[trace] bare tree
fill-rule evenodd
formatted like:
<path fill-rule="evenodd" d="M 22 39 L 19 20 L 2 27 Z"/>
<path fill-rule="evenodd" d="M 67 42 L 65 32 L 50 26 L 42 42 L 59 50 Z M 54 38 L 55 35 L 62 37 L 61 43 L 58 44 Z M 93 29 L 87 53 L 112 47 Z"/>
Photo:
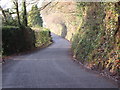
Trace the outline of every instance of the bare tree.
<path fill-rule="evenodd" d="M 14 0 L 13 2 L 15 6 L 16 11 L 18 20 L 18 24 L 21 25 L 20 21 L 19 8 L 18 4 L 18 0 Z"/>
<path fill-rule="evenodd" d="M 39 8 L 40 11 L 44 9 L 50 4 L 55 0 L 48 2 L 46 4 Z M 26 5 L 28 6 L 29 5 L 36 4 L 40 1 L 38 0 L 32 0 L 32 2 L 28 3 L 27 1 Z"/>
<path fill-rule="evenodd" d="M 22 4 L 23 2 L 23 9 L 22 7 L 23 11 L 23 23 L 26 27 L 28 22 L 27 19 L 27 15 L 26 4 L 26 0 L 23 0 Z"/>
<path fill-rule="evenodd" d="M 41 7 L 40 10 L 40 11 L 44 9 L 50 4 L 53 2 L 48 2 L 48 3 Z"/>
<path fill-rule="evenodd" d="M 7 17 L 5 13 L 5 12 L 1 6 L 0 5 L 0 10 L 1 10 L 4 17 L 6 24 L 8 21 L 7 22 Z"/>

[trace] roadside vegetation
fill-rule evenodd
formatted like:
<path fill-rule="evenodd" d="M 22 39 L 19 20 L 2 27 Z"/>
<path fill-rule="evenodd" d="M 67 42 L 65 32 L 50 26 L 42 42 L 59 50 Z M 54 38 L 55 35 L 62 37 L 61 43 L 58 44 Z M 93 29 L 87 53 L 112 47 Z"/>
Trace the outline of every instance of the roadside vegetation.
<path fill-rule="evenodd" d="M 68 39 L 72 43 L 72 47 L 73 57 L 79 62 L 80 62 L 86 67 L 90 69 L 98 71 L 103 74 L 111 76 L 116 80 L 120 81 L 120 2 L 111 2 L 113 3 L 105 2 L 79 2 L 57 2 L 59 3 L 52 2 L 44 11 L 43 9 L 43 14 L 45 15 L 44 19 L 48 22 L 48 27 L 51 28 L 52 32 L 56 33 L 57 35 L 64 36 L 64 38 Z M 48 9 L 51 7 L 52 5 L 52 9 Z M 51 12 L 50 14 L 46 12 Z M 49 18 L 49 17 L 51 17 L 50 21 Z"/>
<path fill-rule="evenodd" d="M 13 8 L 5 9 L 3 9 L 0 5 L 0 9 L 2 12 L 2 24 L 3 22 L 2 31 L 2 45 L 1 52 L 3 56 L 9 55 L 26 51 L 43 46 L 44 45 L 48 45 L 50 44 L 52 40 L 50 30 L 43 27 L 43 23 L 42 18 L 40 14 L 40 12 L 37 6 L 38 5 L 33 5 L 30 11 L 27 12 L 27 7 L 26 0 L 23 0 L 20 4 L 17 0 L 13 0 Z M 21 8 L 20 10 L 19 6 L 20 7 L 19 5 L 23 6 Z"/>
<path fill-rule="evenodd" d="M 74 56 L 74 58 L 76 58 L 78 60 L 88 68 L 99 71 L 102 73 L 108 74 L 113 77 L 116 76 L 115 78 L 119 81 L 120 79 L 120 2 L 116 2 L 118 3 L 78 3 L 77 9 L 78 7 L 79 12 L 78 16 L 82 22 L 80 26 L 77 31 L 77 32 L 74 36 L 72 43 L 72 48 Z"/>
<path fill-rule="evenodd" d="M 104 74 L 107 74 L 114 77 L 116 80 L 120 81 L 120 2 L 111 2 L 113 3 L 105 2 L 93 2 L 89 3 L 89 2 L 57 2 L 50 2 L 41 9 L 45 9 L 43 11 L 44 18 L 46 22 L 48 27 L 55 33 L 71 41 L 72 45 L 72 47 L 73 57 L 80 62 L 85 66 L 90 69 L 94 70 L 99 71 Z M 27 50 L 45 45 L 51 43 L 52 37 L 51 39 L 50 30 L 48 29 L 43 28 L 43 21 L 41 16 L 40 11 L 37 6 L 38 5 L 33 5 L 30 11 L 28 13 L 26 10 L 26 4 L 25 0 L 23 0 L 22 5 L 21 11 L 19 11 L 18 5 L 19 5 L 17 0 L 13 0 L 14 8 L 15 9 L 10 9 L 4 10 L 1 6 L 0 9 L 2 11 L 3 21 L 3 30 L 2 28 L 3 34 L 2 33 L 3 39 L 3 46 L 1 52 L 6 55 L 13 53 L 21 52 Z M 15 18 L 14 16 L 13 18 L 12 14 L 16 14 Z"/>

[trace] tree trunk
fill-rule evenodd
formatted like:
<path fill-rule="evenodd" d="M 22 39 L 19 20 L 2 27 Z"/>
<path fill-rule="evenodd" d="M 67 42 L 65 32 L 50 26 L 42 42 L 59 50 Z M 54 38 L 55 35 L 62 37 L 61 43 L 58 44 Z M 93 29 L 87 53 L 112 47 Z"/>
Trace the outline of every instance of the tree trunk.
<path fill-rule="evenodd" d="M 16 11 L 18 20 L 19 27 L 21 25 L 20 20 L 19 10 L 18 1 L 16 0 L 12 2 L 14 3 L 14 4 L 16 8 L 15 7 Z"/>
<path fill-rule="evenodd" d="M 27 15 L 26 4 L 26 0 L 23 0 L 23 23 L 26 27 L 28 23 L 27 20 Z"/>
<path fill-rule="evenodd" d="M 7 19 L 5 12 L 1 6 L 0 5 L 0 10 L 1 10 L 4 17 L 6 24 L 8 22 Z"/>

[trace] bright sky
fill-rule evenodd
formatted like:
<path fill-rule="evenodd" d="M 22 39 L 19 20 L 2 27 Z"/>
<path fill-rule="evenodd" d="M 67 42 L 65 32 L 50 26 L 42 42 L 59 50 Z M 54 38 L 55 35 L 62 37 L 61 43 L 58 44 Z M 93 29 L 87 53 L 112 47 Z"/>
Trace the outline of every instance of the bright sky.
<path fill-rule="evenodd" d="M 12 0 L 0 0 L 0 5 L 3 9 L 12 8 L 13 5 Z M 41 7 L 41 5 L 44 0 L 35 0 L 36 1 L 38 1 L 38 7 Z M 28 5 L 30 6 L 27 6 L 27 11 L 31 10 L 32 5 Z M 30 0 L 26 0 L 28 4 L 29 3 L 30 3 L 34 1 L 34 0 Z M 20 2 L 23 0 L 18 0 L 20 4 Z M 2 14 L 1 10 L 0 13 L 1 14 Z M 17 15 L 13 15 L 13 17 L 15 16 Z M 21 8 L 20 6 L 19 8 Z"/>
<path fill-rule="evenodd" d="M 9 8 L 11 7 L 13 3 L 12 4 L 12 0 L 0 0 L 0 6 L 1 4 L 2 8 L 6 8 L 4 9 Z M 89 2 L 94 1 L 92 2 L 97 1 L 99 1 L 97 2 L 102 1 L 102 2 L 105 1 L 109 1 L 107 2 L 112 1 L 110 2 L 120 1 L 118 0 L 74 0 L 77 1 L 83 1 L 81 2 L 86 1 L 84 2 L 89 1 L 87 2 L 91 1 Z M 31 2 L 36 1 L 40 2 L 38 4 L 38 7 L 40 7 L 43 1 L 53 1 L 51 0 L 25 0 L 30 3 Z M 69 0 L 63 0 L 64 1 L 71 1 Z M 20 2 L 23 0 L 18 0 Z M 58 0 L 58 1 L 62 1 L 62 0 Z M 29 5 L 28 10 L 30 7 Z M 55 1 L 56 0 L 54 0 L 54 1 Z"/>
<path fill-rule="evenodd" d="M 10 8 L 12 4 L 11 5 L 10 0 L 0 0 L 0 4 L 2 7 L 3 8 Z"/>
<path fill-rule="evenodd" d="M 2 8 L 6 9 L 7 8 L 11 8 L 13 4 L 12 1 L 13 0 L 0 0 L 0 4 Z M 39 8 L 44 0 L 38 0 L 39 4 L 38 2 L 38 6 Z M 32 2 L 34 0 L 25 0 L 28 2 Z M 28 6 L 28 8 L 29 10 L 31 6 Z M 20 2 L 23 0 L 18 0 Z"/>

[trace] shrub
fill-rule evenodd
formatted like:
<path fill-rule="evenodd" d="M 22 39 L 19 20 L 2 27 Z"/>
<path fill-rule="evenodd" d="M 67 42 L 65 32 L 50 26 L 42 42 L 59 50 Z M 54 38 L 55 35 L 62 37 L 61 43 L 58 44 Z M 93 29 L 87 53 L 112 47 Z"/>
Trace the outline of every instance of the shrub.
<path fill-rule="evenodd" d="M 49 30 L 44 28 L 41 29 L 43 30 L 39 30 L 35 31 L 35 35 L 36 41 L 35 46 L 38 47 L 39 47 L 46 44 L 46 43 L 50 43 L 52 39 L 50 34 L 51 34 Z"/>
<path fill-rule="evenodd" d="M 3 54 L 9 55 L 10 54 L 23 51 L 30 49 L 33 47 L 34 47 L 34 32 L 29 28 L 25 28 L 21 27 L 21 28 L 13 26 L 3 26 L 2 29 L 2 40 Z"/>
<path fill-rule="evenodd" d="M 8 26 L 3 26 L 2 29 L 2 42 L 3 54 L 5 55 L 9 55 L 15 53 L 17 53 L 32 49 L 33 48 L 39 47 L 43 45 L 48 44 L 50 43 L 52 39 L 50 35 L 50 31 L 48 29 L 42 28 L 38 28 L 41 30 L 35 30 L 37 31 L 30 29 L 32 28 L 21 26 L 22 27 Z"/>
<path fill-rule="evenodd" d="M 119 13 L 115 10 L 120 7 L 116 5 L 118 3 L 86 3 L 80 2 L 78 7 L 80 8 L 80 17 L 82 21 L 81 27 L 79 27 L 79 29 L 76 35 L 75 34 L 73 40 L 72 44 L 72 48 L 74 55 L 74 57 L 84 64 L 93 69 L 103 71 L 103 70 L 108 71 L 114 75 L 120 75 L 117 73 L 119 73 L 118 69 L 120 69 L 119 66 L 119 46 L 120 40 L 119 35 L 120 37 L 119 24 Z M 82 17 L 81 15 L 82 12 Z M 84 13 L 86 14 L 83 14 Z"/>

